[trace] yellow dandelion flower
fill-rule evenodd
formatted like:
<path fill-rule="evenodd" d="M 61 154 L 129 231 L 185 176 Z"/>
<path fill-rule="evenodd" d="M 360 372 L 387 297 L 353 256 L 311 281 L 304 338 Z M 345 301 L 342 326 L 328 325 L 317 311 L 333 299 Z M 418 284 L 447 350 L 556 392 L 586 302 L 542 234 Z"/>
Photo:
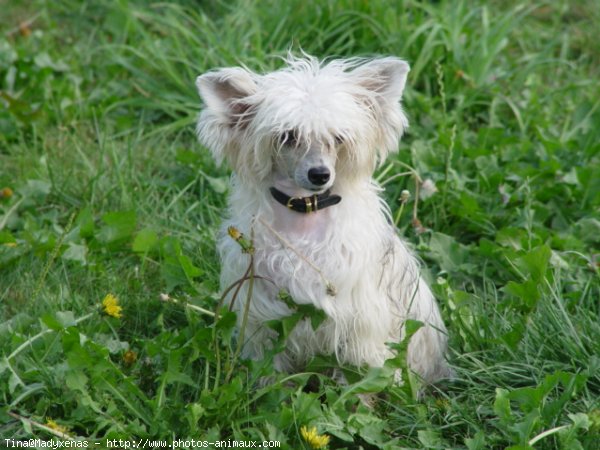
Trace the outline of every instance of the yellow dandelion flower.
<path fill-rule="evenodd" d="M 50 428 L 58 432 L 63 434 L 67 434 L 69 430 L 65 427 L 61 425 L 60 425 L 55 421 L 50 418 L 47 418 L 46 423 L 45 425 L 49 428 Z"/>
<path fill-rule="evenodd" d="M 0 198 L 9 198 L 13 196 L 13 191 L 11 188 L 7 187 L 4 187 L 6 188 L 0 189 Z"/>
<path fill-rule="evenodd" d="M 241 233 L 235 226 L 230 226 L 227 230 L 230 237 L 236 241 L 242 248 L 242 253 L 254 253 L 254 248 L 251 241 L 248 240 L 243 233 Z"/>
<path fill-rule="evenodd" d="M 434 403 L 438 408 L 442 408 L 447 409 L 450 405 L 449 401 L 447 399 L 443 398 L 437 398 Z"/>
<path fill-rule="evenodd" d="M 123 360 L 126 365 L 129 366 L 136 362 L 137 358 L 137 354 L 133 351 L 131 350 L 127 350 L 123 355 Z"/>
<path fill-rule="evenodd" d="M 235 227 L 233 226 L 229 226 L 227 231 L 228 231 L 229 236 L 233 239 L 237 241 L 238 240 L 242 237 L 242 233 Z"/>
<path fill-rule="evenodd" d="M 121 310 L 122 312 L 122 307 L 118 305 L 118 298 L 112 294 L 108 293 L 103 299 L 102 304 L 104 308 L 104 312 L 111 317 L 120 318 L 122 317 Z"/>
<path fill-rule="evenodd" d="M 328 445 L 330 440 L 330 436 L 326 435 L 319 435 L 315 426 L 310 429 L 303 425 L 300 429 L 300 433 L 303 439 L 314 449 L 319 449 L 324 448 Z"/>

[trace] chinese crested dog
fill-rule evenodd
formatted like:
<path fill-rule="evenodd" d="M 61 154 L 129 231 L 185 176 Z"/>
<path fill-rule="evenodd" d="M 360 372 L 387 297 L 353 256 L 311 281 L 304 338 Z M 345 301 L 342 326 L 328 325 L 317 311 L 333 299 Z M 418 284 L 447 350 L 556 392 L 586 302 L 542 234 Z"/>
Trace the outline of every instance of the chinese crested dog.
<path fill-rule="evenodd" d="M 402 341 L 406 319 L 420 320 L 424 325 L 410 339 L 407 356 L 409 367 L 429 384 L 452 373 L 444 358 L 447 339 L 446 330 L 431 291 L 419 274 L 419 264 L 392 224 L 389 211 L 372 176 L 378 164 L 398 148 L 398 142 L 408 123 L 400 104 L 410 66 L 398 58 L 351 59 L 322 62 L 305 54 L 302 58 L 288 57 L 286 68 L 262 75 L 240 67 L 218 69 L 197 78 L 197 86 L 205 105 L 197 124 L 198 136 L 219 163 L 225 160 L 234 171 L 228 217 L 217 242 L 222 263 L 221 284 L 223 290 L 246 276 L 250 258 L 226 230 L 252 237 L 255 276 L 250 303 L 247 308 L 249 282 L 243 282 L 234 300 L 230 290 L 228 300 L 241 323 L 245 314 L 244 356 L 260 360 L 275 332 L 265 323 L 291 315 L 294 309 L 277 295 L 285 289 L 297 305 L 309 304 L 325 312 L 326 319 L 314 330 L 309 319 L 300 320 L 288 337 L 285 350 L 276 356 L 275 365 L 279 371 L 298 371 L 316 354 L 335 355 L 340 364 L 380 366 L 395 353 L 386 343 Z"/>

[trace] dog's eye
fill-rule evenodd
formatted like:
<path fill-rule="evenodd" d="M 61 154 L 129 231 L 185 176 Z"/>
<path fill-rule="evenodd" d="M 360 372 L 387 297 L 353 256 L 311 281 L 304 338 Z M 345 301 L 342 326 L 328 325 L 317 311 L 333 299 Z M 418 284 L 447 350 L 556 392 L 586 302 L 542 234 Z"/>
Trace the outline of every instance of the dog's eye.
<path fill-rule="evenodd" d="M 344 137 L 340 135 L 336 135 L 334 138 L 335 143 L 336 145 L 340 145 L 344 143 L 345 141 Z"/>
<path fill-rule="evenodd" d="M 282 145 L 291 146 L 289 147 L 294 147 L 296 146 L 298 142 L 298 138 L 297 131 L 295 130 L 290 130 L 283 132 L 279 137 L 279 143 Z"/>

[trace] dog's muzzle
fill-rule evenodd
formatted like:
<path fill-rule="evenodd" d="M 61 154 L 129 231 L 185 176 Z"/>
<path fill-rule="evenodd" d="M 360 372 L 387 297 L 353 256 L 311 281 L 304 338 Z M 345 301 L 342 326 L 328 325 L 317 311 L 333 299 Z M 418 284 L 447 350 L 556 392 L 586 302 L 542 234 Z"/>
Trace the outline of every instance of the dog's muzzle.
<path fill-rule="evenodd" d="M 304 197 L 292 197 L 280 191 L 274 187 L 270 187 L 270 193 L 277 202 L 291 210 L 301 213 L 309 213 L 318 211 L 337 204 L 342 200 L 341 196 L 337 195 L 331 195 L 329 190 L 328 190 L 322 194 L 316 194 L 312 196 Z"/>

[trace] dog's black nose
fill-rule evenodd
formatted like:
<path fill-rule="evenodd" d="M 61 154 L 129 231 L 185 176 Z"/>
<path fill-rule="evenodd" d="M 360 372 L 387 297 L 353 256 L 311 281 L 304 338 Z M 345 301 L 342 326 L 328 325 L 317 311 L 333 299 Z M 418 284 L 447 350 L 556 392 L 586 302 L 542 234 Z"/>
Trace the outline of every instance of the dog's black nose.
<path fill-rule="evenodd" d="M 309 181 L 315 185 L 321 186 L 325 184 L 329 181 L 331 175 L 330 171 L 327 167 L 321 166 L 322 167 L 311 168 L 308 172 L 308 177 Z"/>

